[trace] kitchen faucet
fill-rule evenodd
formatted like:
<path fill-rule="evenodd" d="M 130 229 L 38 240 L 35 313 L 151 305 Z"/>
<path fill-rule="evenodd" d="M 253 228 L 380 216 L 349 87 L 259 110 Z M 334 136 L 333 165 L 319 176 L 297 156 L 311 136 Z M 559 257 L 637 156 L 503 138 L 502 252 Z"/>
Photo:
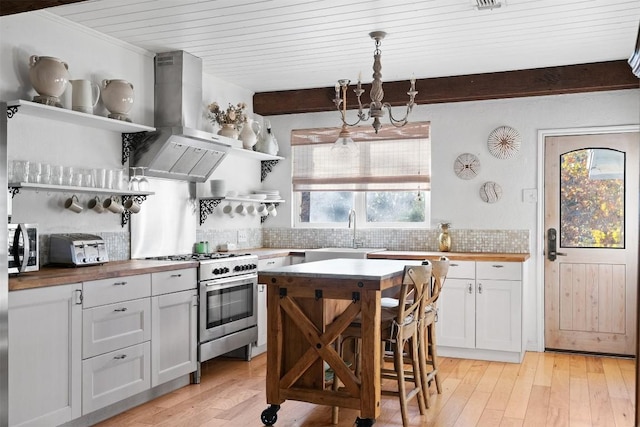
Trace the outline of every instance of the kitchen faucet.
<path fill-rule="evenodd" d="M 359 247 L 359 245 L 356 239 L 356 213 L 355 209 L 350 209 L 348 217 L 348 228 L 351 228 L 352 220 L 353 222 L 353 238 L 352 247 L 355 249 Z"/>

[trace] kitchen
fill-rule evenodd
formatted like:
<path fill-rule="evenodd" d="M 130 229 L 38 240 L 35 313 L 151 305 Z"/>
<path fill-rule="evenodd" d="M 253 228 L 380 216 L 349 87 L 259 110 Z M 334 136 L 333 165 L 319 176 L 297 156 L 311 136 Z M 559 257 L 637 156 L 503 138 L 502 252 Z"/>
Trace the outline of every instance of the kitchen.
<path fill-rule="evenodd" d="M 503 251 L 516 237 L 525 236 L 524 251 L 531 253 L 530 266 L 538 265 L 542 250 L 539 246 L 536 204 L 522 202 L 521 190 L 539 188 L 537 130 L 636 124 L 639 112 L 637 88 L 556 96 L 420 105 L 414 108 L 411 118 L 432 122 L 432 140 L 448 142 L 432 146 L 431 218 L 433 224 L 445 219 L 454 225 L 453 238 L 459 242 L 480 229 L 481 244 L 491 252 Z M 105 37 L 50 14 L 33 14 L 2 17 L 2 52 L 13 60 L 3 62 L 0 71 L 3 77 L 0 89 L 2 100 L 30 99 L 35 95 L 26 77 L 27 58 L 34 54 L 59 56 L 68 62 L 74 77 L 100 80 L 104 78 L 125 78 L 135 84 L 136 100 L 131 115 L 134 123 L 154 126 L 153 53 Z M 50 163 L 114 168 L 121 167 L 121 137 L 116 133 L 85 127 L 79 135 L 75 125 L 50 121 L 40 126 L 27 116 L 19 113 L 9 120 L 9 159 L 27 158 Z M 196 225 L 193 241 L 208 241 L 213 246 L 229 242 L 237 244 L 239 248 L 349 246 L 351 235 L 346 223 L 340 228 L 329 230 L 292 229 L 292 204 L 287 200 L 278 206 L 278 215 L 269 217 L 262 225 L 257 216 L 241 220 L 223 214 L 220 205 L 202 225 Z M 40 234 L 83 232 L 100 234 L 107 243 L 111 261 L 130 259 L 130 234 L 117 215 L 76 214 L 64 210 L 61 205 L 66 197 L 60 194 L 24 190 L 12 199 L 12 222 L 38 223 Z M 526 137 L 517 161 L 501 162 L 485 154 L 482 158 L 486 178 L 503 183 L 505 192 L 499 205 L 484 204 L 477 195 L 477 190 L 456 178 L 450 166 L 459 152 L 479 153 L 489 131 L 505 123 L 515 128 Z M 290 163 L 280 161 L 264 181 L 260 182 L 259 164 L 253 159 L 230 154 L 213 173 L 210 179 L 225 179 L 228 189 L 245 192 L 260 188 L 280 190 L 281 194 L 290 194 Z M 287 143 L 291 129 L 337 126 L 335 112 L 269 116 L 273 131 L 280 144 L 279 157 L 290 158 L 291 148 Z M 203 78 L 202 107 L 215 100 L 222 104 L 246 102 L 251 113 L 253 92 L 206 74 Z M 394 246 L 385 235 L 361 226 L 360 237 L 367 247 L 385 247 L 391 250 L 425 250 L 434 248 L 408 246 L 412 230 L 394 230 Z M 542 350 L 538 302 L 526 305 L 524 319 L 528 350 Z M 435 245 L 436 230 L 419 230 L 420 240 Z M 524 298 L 529 301 L 539 301 L 537 286 L 530 286 Z M 527 282 L 540 283 L 540 271 L 529 267 Z M 158 201 L 150 196 L 142 205 L 142 209 L 170 201 Z M 99 103 L 94 114 L 105 116 L 108 112 Z M 203 130 L 213 131 L 211 124 L 203 120 Z M 477 215 L 467 215 L 472 209 Z"/>

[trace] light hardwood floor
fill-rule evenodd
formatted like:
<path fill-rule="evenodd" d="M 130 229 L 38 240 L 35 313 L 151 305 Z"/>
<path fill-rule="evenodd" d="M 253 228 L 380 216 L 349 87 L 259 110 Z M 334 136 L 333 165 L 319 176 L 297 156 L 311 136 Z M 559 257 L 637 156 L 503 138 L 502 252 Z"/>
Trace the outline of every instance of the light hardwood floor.
<path fill-rule="evenodd" d="M 635 380 L 635 360 L 555 353 L 536 353 L 528 352 L 522 364 L 515 364 L 447 358 L 440 358 L 444 392 L 440 395 L 435 394 L 435 385 L 431 386 L 432 407 L 421 417 L 414 399 L 411 403 L 411 425 L 440 427 L 503 426 L 634 426 Z M 259 415 L 267 406 L 264 387 L 266 358 L 264 354 L 248 362 L 219 358 L 203 363 L 202 384 L 188 386 L 98 424 L 101 427 L 129 426 L 242 427 L 262 426 Z M 275 427 L 310 427 L 331 426 L 331 408 L 295 401 L 287 401 L 282 404 Z M 382 403 L 382 412 L 374 427 L 401 427 L 401 418 L 397 398 L 384 396 Z M 339 427 L 353 426 L 358 411 L 341 409 Z"/>

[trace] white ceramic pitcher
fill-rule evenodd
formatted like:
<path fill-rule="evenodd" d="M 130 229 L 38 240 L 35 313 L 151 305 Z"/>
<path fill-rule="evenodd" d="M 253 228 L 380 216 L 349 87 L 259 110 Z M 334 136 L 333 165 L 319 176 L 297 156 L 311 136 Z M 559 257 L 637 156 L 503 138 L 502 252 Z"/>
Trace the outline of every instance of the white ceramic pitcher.
<path fill-rule="evenodd" d="M 100 97 L 100 89 L 98 85 L 88 80 L 80 80 L 70 80 L 72 91 L 72 110 L 92 114 L 93 114 L 93 109 L 96 105 Z"/>
<path fill-rule="evenodd" d="M 242 129 L 239 135 L 239 139 L 242 140 L 244 149 L 252 150 L 256 144 L 258 140 L 258 136 L 261 132 L 261 128 L 260 123 L 251 119 L 247 119 L 242 125 Z"/>

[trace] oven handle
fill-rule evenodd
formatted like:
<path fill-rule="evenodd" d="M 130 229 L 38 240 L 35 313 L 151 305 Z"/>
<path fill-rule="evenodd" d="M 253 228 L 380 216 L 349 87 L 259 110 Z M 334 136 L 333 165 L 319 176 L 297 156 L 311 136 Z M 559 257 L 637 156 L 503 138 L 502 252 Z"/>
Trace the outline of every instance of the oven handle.
<path fill-rule="evenodd" d="M 13 245 L 14 259 L 17 260 L 19 265 L 18 270 L 20 272 L 25 272 L 28 265 L 29 260 L 30 256 L 30 243 L 27 226 L 21 223 L 19 223 L 14 238 Z M 24 259 L 20 260 L 19 246 L 20 242 L 20 237 L 22 237 L 23 245 L 23 258 Z"/>
<path fill-rule="evenodd" d="M 202 286 L 208 289 L 214 288 L 219 289 L 224 289 L 235 286 L 239 284 L 246 283 L 252 283 L 257 286 L 257 274 L 249 274 L 247 275 L 235 276 L 228 278 L 217 279 L 208 281 L 204 281 L 200 282 Z"/>

